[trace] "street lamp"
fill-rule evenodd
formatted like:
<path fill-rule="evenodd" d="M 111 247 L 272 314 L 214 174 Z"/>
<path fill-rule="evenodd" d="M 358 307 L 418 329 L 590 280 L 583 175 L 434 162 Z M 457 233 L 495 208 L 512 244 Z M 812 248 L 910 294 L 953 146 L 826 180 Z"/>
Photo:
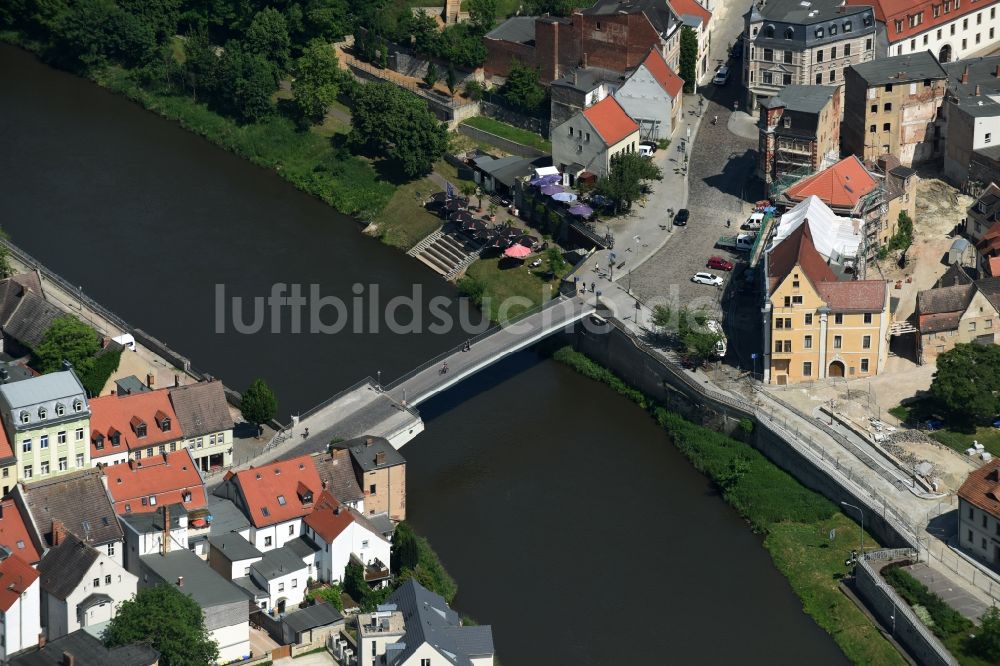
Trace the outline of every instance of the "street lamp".
<path fill-rule="evenodd" d="M 860 526 L 860 557 L 864 558 L 863 541 L 863 537 L 864 533 L 863 522 L 864 518 L 863 515 L 863 511 L 859 507 L 841 500 L 841 505 L 845 506 L 850 507 L 858 511 L 861 519 Z"/>
<path fill-rule="evenodd" d="M 382 387 L 381 380 L 381 371 L 377 369 L 377 384 L 380 391 L 381 391 Z"/>

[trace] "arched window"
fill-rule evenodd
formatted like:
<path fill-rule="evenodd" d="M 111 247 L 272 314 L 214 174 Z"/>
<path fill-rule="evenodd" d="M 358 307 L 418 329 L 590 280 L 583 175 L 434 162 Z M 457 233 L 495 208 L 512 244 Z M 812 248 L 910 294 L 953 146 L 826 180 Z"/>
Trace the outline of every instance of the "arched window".
<path fill-rule="evenodd" d="M 39 407 L 38 410 L 38 417 L 41 419 L 45 419 L 47 414 L 47 411 L 45 407 Z"/>
<path fill-rule="evenodd" d="M 73 408 L 75 412 L 79 412 L 82 411 L 83 405 L 83 401 L 79 399 L 75 399 L 73 404 Z"/>
<path fill-rule="evenodd" d="M 26 410 L 22 410 L 20 413 L 20 420 L 22 424 L 26 424 L 30 421 L 28 420 L 30 419 L 29 414 Z"/>
<path fill-rule="evenodd" d="M 774 38 L 775 30 L 774 25 L 769 25 L 764 28 L 765 37 L 770 38 Z"/>
<path fill-rule="evenodd" d="M 57 403 L 55 407 L 55 412 L 57 416 L 61 416 L 64 415 L 65 411 L 65 406 L 61 403 Z"/>
<path fill-rule="evenodd" d="M 785 31 L 784 32 L 784 38 L 789 40 L 794 38 L 794 29 L 791 27 L 786 27 Z"/>

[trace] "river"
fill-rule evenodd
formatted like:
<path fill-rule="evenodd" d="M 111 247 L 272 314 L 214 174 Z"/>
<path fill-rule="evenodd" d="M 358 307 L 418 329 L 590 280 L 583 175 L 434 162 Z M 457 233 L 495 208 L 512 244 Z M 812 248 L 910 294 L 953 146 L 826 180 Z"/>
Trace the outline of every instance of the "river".
<path fill-rule="evenodd" d="M 776 571 L 760 541 L 667 440 L 646 414 L 611 391 L 527 350 L 421 406 L 428 430 L 402 449 L 408 461 L 408 512 L 414 526 L 429 538 L 460 585 L 457 609 L 493 626 L 498 653 L 506 666 L 565 664 L 691 663 L 842 664 L 846 660 L 832 640 L 805 615 L 785 579 Z M 377 283 L 384 298 L 408 293 L 418 284 L 425 295 L 455 297 L 455 291 L 413 260 L 358 233 L 353 222 L 264 171 L 81 79 L 50 69 L 18 49 L 0 45 L 0 220 L 15 242 L 128 321 L 146 329 L 238 389 L 259 375 L 274 385 L 284 413 L 303 410 L 366 375 L 395 376 L 462 339 L 463 333 L 294 335 L 287 330 L 247 335 L 215 332 L 215 284 L 224 284 L 229 295 L 267 296 L 273 283 L 320 284 L 325 293 L 349 296 L 354 283 Z"/>

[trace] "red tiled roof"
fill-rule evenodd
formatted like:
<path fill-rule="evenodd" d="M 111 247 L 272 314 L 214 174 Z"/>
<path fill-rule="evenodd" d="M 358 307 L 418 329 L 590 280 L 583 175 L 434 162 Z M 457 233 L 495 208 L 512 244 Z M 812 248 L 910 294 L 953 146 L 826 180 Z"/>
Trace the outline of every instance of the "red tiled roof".
<path fill-rule="evenodd" d="M 856 156 L 850 155 L 828 168 L 794 184 L 786 190 L 785 195 L 792 200 L 800 201 L 814 195 L 829 206 L 852 208 L 859 202 L 861 198 L 876 188 L 878 184 Z"/>
<path fill-rule="evenodd" d="M 316 494 L 322 492 L 322 484 L 310 454 L 275 462 L 236 473 L 234 481 L 239 485 L 246 503 L 248 517 L 255 527 L 259 528 L 302 517 L 312 512 Z M 306 494 L 306 490 L 313 499 L 302 501 Z"/>
<path fill-rule="evenodd" d="M 695 0 L 669 0 L 669 3 L 673 8 L 678 16 L 690 15 L 700 17 L 705 25 L 704 30 L 708 29 L 707 25 L 710 21 L 712 17 L 712 13 Z"/>
<path fill-rule="evenodd" d="M 166 388 L 153 391 L 137 393 L 120 397 L 116 395 L 101 396 L 90 400 L 91 416 L 91 457 L 96 458 L 120 452 L 126 448 L 131 451 L 183 439 L 184 435 L 169 398 L 169 393 Z M 164 414 L 170 419 L 170 431 L 161 430 L 157 416 L 158 412 Z M 146 436 L 141 438 L 136 435 L 135 427 L 141 423 L 146 423 Z M 119 446 L 112 446 L 111 435 L 116 431 L 121 434 Z M 103 439 L 103 448 L 98 449 L 95 442 L 99 434 Z"/>
<path fill-rule="evenodd" d="M 669 66 L 658 49 L 652 48 L 643 63 L 663 89 L 673 98 L 677 98 L 683 87 L 684 82 Z"/>
<path fill-rule="evenodd" d="M 9 611 L 13 605 L 20 597 L 39 577 L 39 573 L 17 555 L 13 554 L 0 562 L 0 608 L 5 612 Z"/>
<path fill-rule="evenodd" d="M 310 527 L 327 543 L 332 543 L 354 520 L 347 506 L 342 507 L 329 491 L 324 490 L 316 503 L 312 512 L 304 518 L 304 522 Z"/>
<path fill-rule="evenodd" d="M 957 330 L 964 312 L 950 312 L 946 313 L 938 313 L 922 315 L 918 315 L 917 327 L 921 334 L 932 333 L 946 331 Z"/>
<path fill-rule="evenodd" d="M 987 256 L 994 256 L 1000 249 L 1000 221 L 992 224 L 977 244 L 977 248 L 980 254 Z"/>
<path fill-rule="evenodd" d="M 1000 256 L 994 256 L 989 258 L 988 266 L 990 275 L 993 277 L 1000 277 Z"/>
<path fill-rule="evenodd" d="M 153 512 L 164 505 L 178 503 L 190 510 L 204 508 L 207 504 L 204 483 L 189 451 L 185 448 L 167 454 L 108 466 L 102 469 L 107 487 L 117 514 Z M 190 501 L 184 501 L 185 494 L 190 494 Z M 155 496 L 155 503 L 148 500 Z"/>
<path fill-rule="evenodd" d="M 10 499 L 0 501 L 0 544 L 33 565 L 40 560 L 41 554 L 29 534 L 26 523 L 15 502 Z"/>
<path fill-rule="evenodd" d="M 0 460 L 14 457 L 13 450 L 5 429 L 0 423 Z"/>
<path fill-rule="evenodd" d="M 611 146 L 621 141 L 634 132 L 638 131 L 638 125 L 624 110 L 614 97 L 609 95 L 599 102 L 584 110 L 584 115 L 590 123 L 601 136 L 606 145 Z"/>
<path fill-rule="evenodd" d="M 1000 460 L 994 460 L 971 472 L 958 491 L 959 497 L 994 516 L 1000 517 Z"/>
<path fill-rule="evenodd" d="M 938 17 L 934 17 L 932 6 L 943 4 L 942 0 L 847 0 L 847 4 L 874 6 L 874 12 L 877 19 L 886 24 L 886 35 L 891 45 L 931 30 L 942 24 L 947 23 L 979 9 L 980 5 L 974 3 L 970 0 L 961 3 L 959 8 L 946 13 L 942 9 Z M 923 12 L 922 23 L 911 28 L 909 22 L 909 16 Z M 896 20 L 902 21 L 902 31 L 897 33 L 895 25 Z"/>
<path fill-rule="evenodd" d="M 886 282 L 878 280 L 849 280 L 834 282 L 822 282 L 816 285 L 819 294 L 833 312 L 880 312 L 884 309 L 886 293 Z"/>
<path fill-rule="evenodd" d="M 807 223 L 803 223 L 788 235 L 778 246 L 771 250 L 768 256 L 768 275 L 772 291 L 781 281 L 785 279 L 795 266 L 799 265 L 814 287 L 818 288 L 819 283 L 829 281 L 836 281 L 836 276 L 816 249 Z"/>

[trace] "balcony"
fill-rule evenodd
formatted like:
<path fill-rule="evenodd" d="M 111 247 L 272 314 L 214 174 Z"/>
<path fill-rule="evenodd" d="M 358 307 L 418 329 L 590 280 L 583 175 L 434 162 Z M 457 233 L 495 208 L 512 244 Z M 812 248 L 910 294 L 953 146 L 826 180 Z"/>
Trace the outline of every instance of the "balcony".
<path fill-rule="evenodd" d="M 376 557 L 371 563 L 365 566 L 364 576 L 367 583 L 377 583 L 388 579 L 392 576 L 388 567 Z"/>

